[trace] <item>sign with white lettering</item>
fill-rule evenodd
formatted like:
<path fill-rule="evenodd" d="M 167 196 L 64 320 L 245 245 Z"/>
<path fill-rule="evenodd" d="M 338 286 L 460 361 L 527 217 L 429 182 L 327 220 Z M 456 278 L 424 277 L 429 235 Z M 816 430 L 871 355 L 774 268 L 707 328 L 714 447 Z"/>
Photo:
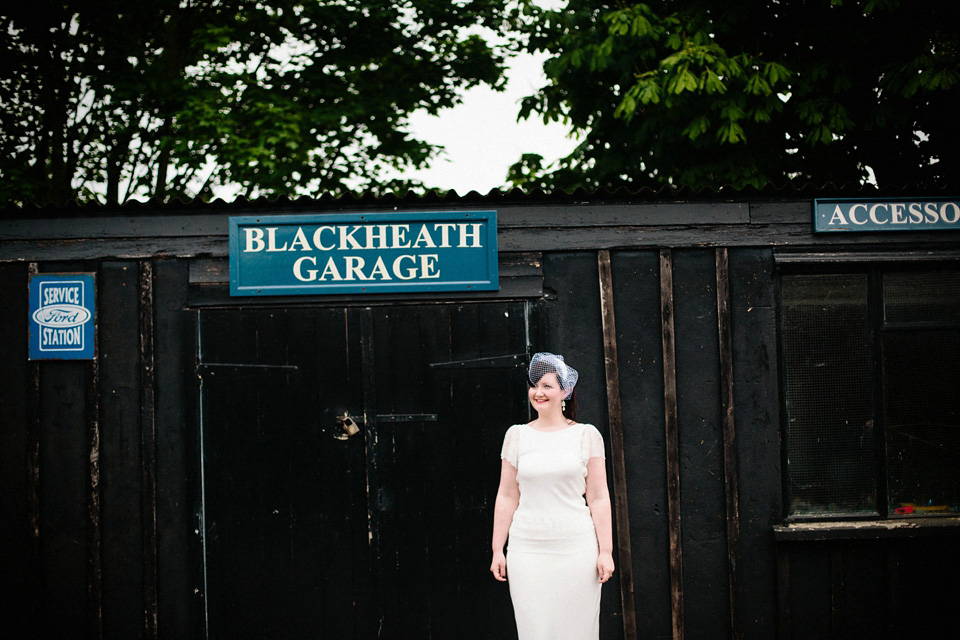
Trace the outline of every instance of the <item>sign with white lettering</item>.
<path fill-rule="evenodd" d="M 254 216 L 231 217 L 229 227 L 231 296 L 388 293 L 498 290 L 496 211 L 459 212 L 284 215 L 264 217 Z"/>
<path fill-rule="evenodd" d="M 94 274 L 36 274 L 29 277 L 29 307 L 28 328 L 29 360 L 53 359 L 91 359 L 95 357 L 94 330 L 95 307 Z"/>
<path fill-rule="evenodd" d="M 846 231 L 922 231 L 955 230 L 960 229 L 960 199 L 933 199 L 899 200 L 819 199 L 814 201 L 815 232 Z"/>

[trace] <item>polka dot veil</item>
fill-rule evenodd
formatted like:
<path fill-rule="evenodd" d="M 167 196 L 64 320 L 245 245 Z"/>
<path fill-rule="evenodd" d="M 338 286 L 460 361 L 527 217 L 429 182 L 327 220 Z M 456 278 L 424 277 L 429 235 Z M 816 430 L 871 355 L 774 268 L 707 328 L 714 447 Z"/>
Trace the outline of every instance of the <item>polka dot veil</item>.
<path fill-rule="evenodd" d="M 552 372 L 556 374 L 562 390 L 566 392 L 564 398 L 570 398 L 579 376 L 577 371 L 565 363 L 563 356 L 546 352 L 538 352 L 531 359 L 528 372 L 528 378 L 531 384 L 535 385 L 544 374 Z"/>

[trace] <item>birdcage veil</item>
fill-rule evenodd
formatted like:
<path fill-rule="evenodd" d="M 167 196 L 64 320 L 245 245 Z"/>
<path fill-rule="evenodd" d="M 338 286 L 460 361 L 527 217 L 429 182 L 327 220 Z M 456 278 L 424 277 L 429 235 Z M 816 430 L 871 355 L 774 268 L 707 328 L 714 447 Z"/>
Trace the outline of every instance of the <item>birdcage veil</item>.
<path fill-rule="evenodd" d="M 563 356 L 546 352 L 538 352 L 531 359 L 528 371 L 528 378 L 531 384 L 536 384 L 544 374 L 552 372 L 556 374 L 561 388 L 566 392 L 564 398 L 570 398 L 579 376 L 578 372 L 564 362 Z"/>

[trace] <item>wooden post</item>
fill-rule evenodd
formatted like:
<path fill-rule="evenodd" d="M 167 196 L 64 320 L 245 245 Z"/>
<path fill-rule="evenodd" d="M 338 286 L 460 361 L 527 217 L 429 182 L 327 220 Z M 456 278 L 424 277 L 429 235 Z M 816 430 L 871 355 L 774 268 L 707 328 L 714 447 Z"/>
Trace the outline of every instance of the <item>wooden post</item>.
<path fill-rule="evenodd" d="M 731 637 L 735 640 L 743 637 L 739 612 L 741 599 L 740 539 L 738 475 L 734 405 L 733 361 L 732 350 L 728 252 L 726 248 L 718 248 L 715 252 L 719 343 L 721 402 L 723 426 L 724 481 L 726 513 L 726 531 L 728 558 L 728 579 Z"/>
<path fill-rule="evenodd" d="M 684 640 L 683 607 L 682 553 L 680 496 L 680 473 L 675 344 L 672 253 L 670 249 L 660 249 L 660 260 L 661 322 L 663 355 L 665 416 L 665 439 L 666 453 L 669 553 L 670 572 L 672 636 L 673 640 Z"/>
<path fill-rule="evenodd" d="M 153 262 L 141 261 L 139 277 L 140 364 L 142 371 L 140 398 L 141 422 L 141 463 L 143 500 L 141 505 L 143 526 L 143 582 L 144 630 L 145 638 L 156 638 L 158 633 L 158 597 L 157 592 L 158 560 L 156 470 L 155 360 L 154 355 L 154 289 Z"/>
<path fill-rule="evenodd" d="M 28 379 L 27 387 L 29 395 L 27 406 L 28 423 L 26 427 L 27 435 L 27 501 L 28 517 L 31 537 L 34 547 L 35 558 L 39 559 L 39 503 L 40 425 L 40 369 L 38 361 L 29 361 L 27 365 Z M 38 273 L 38 264 L 33 262 L 28 265 L 28 277 Z M 27 288 L 27 281 L 23 287 Z"/>
<path fill-rule="evenodd" d="M 86 423 L 89 449 L 88 453 L 89 493 L 87 504 L 87 513 L 88 517 L 87 560 L 88 582 L 87 586 L 89 635 L 94 638 L 102 637 L 103 626 L 102 589 L 102 571 L 100 462 L 101 426 L 100 421 L 99 382 L 100 376 L 98 359 L 94 358 L 90 363 L 91 373 L 90 382 L 85 391 Z"/>
<path fill-rule="evenodd" d="M 634 588 L 633 584 L 631 543 L 624 454 L 622 416 L 620 394 L 612 274 L 609 250 L 600 250 L 598 254 L 600 286 L 600 294 L 604 348 L 610 446 L 613 481 L 618 557 L 618 569 L 620 581 L 624 636 L 625 640 L 637 639 Z"/>

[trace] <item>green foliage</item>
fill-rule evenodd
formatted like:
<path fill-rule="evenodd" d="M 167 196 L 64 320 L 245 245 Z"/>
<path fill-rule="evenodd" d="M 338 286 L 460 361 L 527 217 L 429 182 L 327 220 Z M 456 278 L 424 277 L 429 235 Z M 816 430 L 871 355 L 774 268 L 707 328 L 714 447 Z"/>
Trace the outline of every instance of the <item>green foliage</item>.
<path fill-rule="evenodd" d="M 248 0 L 130 2 L 126 0 L 14 3 L 0 11 L 4 65 L 0 69 L 0 201 L 31 203 L 210 196 L 215 185 L 239 185 L 247 196 L 326 192 L 340 195 L 351 187 L 371 191 L 417 185 L 383 179 L 384 170 L 423 167 L 439 150 L 406 131 L 407 116 L 420 109 L 433 113 L 457 103 L 462 89 L 482 83 L 502 87 L 503 57 L 476 34 L 478 26 L 499 29 L 504 19 L 504 0 L 474 0 L 470 2 L 345 0 L 252 2 Z"/>
<path fill-rule="evenodd" d="M 544 66 L 548 84 L 522 103 L 522 118 L 538 113 L 544 120 L 569 122 L 583 143 L 554 167 L 518 165 L 510 177 L 514 184 L 549 189 L 640 187 L 669 184 L 699 187 L 746 186 L 789 180 L 842 183 L 864 181 L 872 170 L 878 182 L 944 181 L 956 174 L 960 128 L 953 126 L 952 115 L 960 95 L 960 34 L 943 22 L 953 9 L 947 0 L 918 3 L 884 0 L 857 2 L 849 0 L 734 0 L 721 4 L 704 0 L 661 0 L 642 3 L 617 1 L 569 0 L 563 8 L 547 11 L 531 1 L 522 1 L 518 19 L 527 49 L 550 54 Z"/>

